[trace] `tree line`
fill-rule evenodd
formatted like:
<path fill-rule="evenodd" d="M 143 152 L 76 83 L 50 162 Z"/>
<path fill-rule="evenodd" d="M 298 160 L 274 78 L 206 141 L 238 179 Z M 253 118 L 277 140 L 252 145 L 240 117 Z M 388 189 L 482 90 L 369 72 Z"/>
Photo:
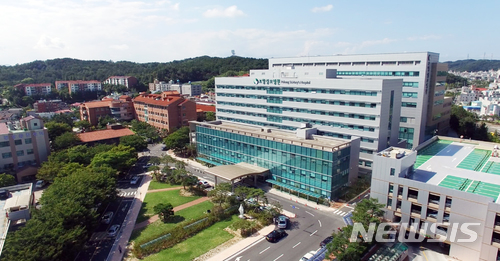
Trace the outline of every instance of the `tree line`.
<path fill-rule="evenodd" d="M 483 71 L 496 70 L 500 69 L 500 60 L 477 60 L 469 59 L 467 60 L 447 61 L 448 66 L 450 70 L 457 71 Z"/>

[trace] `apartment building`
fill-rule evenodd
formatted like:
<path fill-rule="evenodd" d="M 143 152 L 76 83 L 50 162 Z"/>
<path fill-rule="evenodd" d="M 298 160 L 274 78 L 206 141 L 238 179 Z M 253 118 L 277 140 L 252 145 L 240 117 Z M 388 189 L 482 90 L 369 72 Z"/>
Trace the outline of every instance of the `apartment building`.
<path fill-rule="evenodd" d="M 46 161 L 50 152 L 50 143 L 48 137 L 48 133 L 41 119 L 32 116 L 28 116 L 16 122 L 0 123 L 0 151 L 1 155 L 0 168 L 0 173 L 8 172 L 12 171 L 16 173 L 16 177 L 18 182 L 30 181 L 35 179 L 36 169 L 40 166 L 42 162 Z"/>
<path fill-rule="evenodd" d="M 69 93 L 79 92 L 94 91 L 98 91 L 102 90 L 102 86 L 101 82 L 95 80 L 85 81 L 81 80 L 78 80 L 74 81 L 56 81 L 55 84 L 57 90 L 61 90 L 67 88 Z"/>
<path fill-rule="evenodd" d="M 384 79 L 375 77 L 351 78 L 337 76 L 337 69 L 331 69 L 315 67 L 275 67 L 268 70 L 250 70 L 250 77 L 224 77 L 215 79 L 215 85 L 217 105 L 217 119 L 222 120 L 276 128 L 294 131 L 304 123 L 309 123 L 318 130 L 318 135 L 322 135 L 349 140 L 356 136 L 361 138 L 359 161 L 359 166 L 365 170 L 370 169 L 373 159 L 373 154 L 390 146 L 398 146 L 398 139 L 401 105 L 403 80 L 395 78 L 391 79 Z"/>
<path fill-rule="evenodd" d="M 408 231 L 420 234 L 420 238 L 437 239 L 441 241 L 445 249 L 449 249 L 449 255 L 459 260 L 468 260 L 494 261 L 500 259 L 500 162 L 498 145 L 494 143 L 459 139 L 437 136 L 418 146 L 416 151 L 391 147 L 375 155 L 372 177 L 371 190 L 371 197 L 376 198 L 381 203 L 385 205 L 385 219 L 392 222 L 411 225 Z M 468 232 L 459 228 L 465 223 L 475 223 L 467 227 L 478 239 L 472 238 Z M 425 227 L 435 225 L 434 231 Z"/>
<path fill-rule="evenodd" d="M 227 176 L 243 175 L 248 174 L 252 175 L 257 174 L 261 175 L 276 188 L 296 195 L 300 194 L 306 197 L 336 199 L 344 193 L 347 185 L 357 178 L 359 147 L 360 138 L 355 138 L 348 140 L 335 138 L 317 134 L 319 130 L 305 124 L 293 131 L 225 121 L 217 121 L 213 122 L 190 122 L 191 135 L 191 141 L 196 144 L 199 160 L 219 167 L 208 169 L 209 173 L 223 165 L 223 169 Z M 238 167 L 243 163 L 248 168 L 252 168 L 252 171 L 242 170 Z"/>
<path fill-rule="evenodd" d="M 449 127 L 449 122 L 451 115 L 451 106 L 453 103 L 453 98 L 444 96 L 446 89 L 446 78 L 448 67 L 448 65 L 443 63 L 433 63 L 431 71 L 436 72 L 436 74 L 431 74 L 431 83 L 436 83 L 430 85 L 429 93 L 429 99 L 427 113 L 427 117 L 426 130 L 431 133 L 433 129 L 435 134 L 441 133 L 442 134 L 447 134 Z M 405 122 L 407 118 L 401 116 L 400 121 Z"/>
<path fill-rule="evenodd" d="M 437 125 L 439 129 L 439 133 L 446 134 L 448 129 L 447 111 L 451 111 L 451 106 L 434 110 L 431 121 L 427 121 L 429 108 L 429 98 L 432 97 L 432 104 L 436 103 L 440 107 L 444 107 L 439 100 L 444 98 L 440 88 L 435 88 L 437 77 L 439 54 L 428 52 L 414 53 L 375 54 L 357 55 L 344 55 L 305 57 L 282 58 L 269 58 L 269 68 L 285 68 L 289 67 L 298 68 L 321 68 L 336 69 L 338 76 L 345 78 L 380 78 L 403 79 L 402 87 L 402 103 L 400 117 L 399 138 L 407 140 L 407 148 L 414 148 L 434 135 Z M 251 75 L 251 78 L 259 78 L 258 75 Z M 437 114 L 445 115 L 438 118 Z M 430 92 L 436 89 L 434 93 Z"/>
<path fill-rule="evenodd" d="M 34 110 L 36 112 L 42 113 L 45 112 L 54 112 L 60 110 L 61 110 L 67 107 L 66 103 L 62 102 L 62 100 L 39 100 L 33 104 Z"/>
<path fill-rule="evenodd" d="M 106 84 L 117 85 L 122 85 L 128 87 L 126 88 L 134 87 L 138 82 L 137 78 L 136 78 L 132 76 L 112 76 L 108 78 L 102 83 Z"/>
<path fill-rule="evenodd" d="M 183 126 L 188 126 L 188 121 L 196 120 L 197 116 L 196 111 L 196 106 L 195 102 L 184 98 L 176 91 L 170 91 L 168 92 L 164 92 L 160 94 L 150 94 L 142 93 L 133 99 L 133 103 L 135 110 L 137 120 L 147 123 L 158 129 L 167 130 L 177 129 Z"/>
<path fill-rule="evenodd" d="M 40 83 L 38 84 L 18 84 L 13 87 L 17 88 L 19 90 L 23 91 L 27 96 L 40 95 L 46 95 L 51 93 L 51 83 Z"/>
<path fill-rule="evenodd" d="M 167 83 L 168 82 L 158 81 L 156 78 L 153 83 L 149 83 L 149 90 L 152 92 L 176 91 L 183 95 L 193 96 L 197 96 L 201 95 L 202 91 L 202 89 L 201 85 L 197 85 L 189 83 L 187 84 L 181 84 L 179 83 L 175 84 L 172 80 Z"/>
<path fill-rule="evenodd" d="M 80 105 L 80 111 L 81 119 L 89 122 L 92 126 L 96 126 L 99 122 L 99 118 L 109 116 L 117 120 L 122 120 L 126 121 L 134 119 L 135 115 L 134 106 L 132 100 L 132 98 L 126 95 L 121 96 L 112 98 L 110 97 L 106 97 L 101 101 L 85 102 Z"/>

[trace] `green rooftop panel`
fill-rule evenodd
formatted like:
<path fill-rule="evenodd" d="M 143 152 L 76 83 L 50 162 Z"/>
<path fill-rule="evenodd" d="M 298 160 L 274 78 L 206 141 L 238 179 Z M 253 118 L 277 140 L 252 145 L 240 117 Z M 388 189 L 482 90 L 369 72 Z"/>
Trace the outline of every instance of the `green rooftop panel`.
<path fill-rule="evenodd" d="M 438 140 L 431 143 L 417 152 L 417 157 L 415 165 L 415 168 L 417 168 L 423 164 L 450 144 L 454 141 L 444 140 Z"/>
<path fill-rule="evenodd" d="M 500 185 L 493 184 L 459 177 L 449 175 L 440 182 L 439 186 L 467 192 L 479 195 L 491 197 L 496 201 L 500 193 Z"/>
<path fill-rule="evenodd" d="M 491 154 L 490 150 L 475 149 L 464 159 L 463 159 L 457 167 L 459 168 L 476 171 L 480 171 L 488 160 Z"/>
<path fill-rule="evenodd" d="M 500 175 L 500 163 L 498 162 L 489 161 L 483 168 L 482 171 L 483 172 L 498 175 Z"/>

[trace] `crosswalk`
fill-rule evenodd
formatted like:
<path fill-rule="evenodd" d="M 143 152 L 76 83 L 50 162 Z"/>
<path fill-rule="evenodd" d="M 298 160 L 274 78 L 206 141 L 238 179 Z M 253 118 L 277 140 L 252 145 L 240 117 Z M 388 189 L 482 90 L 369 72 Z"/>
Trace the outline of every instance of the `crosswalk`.
<path fill-rule="evenodd" d="M 342 217 L 347 215 L 353 211 L 351 210 L 347 212 L 343 211 L 342 211 L 339 209 L 338 209 L 334 211 L 333 214 L 342 216 Z"/>
<path fill-rule="evenodd" d="M 135 191 L 131 192 L 122 192 L 118 193 L 118 196 L 123 197 L 134 197 L 137 192 L 138 191 Z"/>

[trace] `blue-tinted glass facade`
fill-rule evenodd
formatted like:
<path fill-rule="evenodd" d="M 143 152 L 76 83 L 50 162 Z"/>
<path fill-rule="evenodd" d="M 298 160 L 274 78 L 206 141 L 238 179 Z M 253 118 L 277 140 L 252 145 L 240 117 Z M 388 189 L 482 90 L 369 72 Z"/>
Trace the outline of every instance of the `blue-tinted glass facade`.
<path fill-rule="evenodd" d="M 346 147 L 334 152 L 331 152 L 249 136 L 213 129 L 202 126 L 196 126 L 196 140 L 198 155 L 209 160 L 225 164 L 233 164 L 244 162 L 269 169 L 273 179 L 281 183 L 334 199 L 340 196 L 341 188 L 348 183 L 350 158 L 350 146 Z"/>

